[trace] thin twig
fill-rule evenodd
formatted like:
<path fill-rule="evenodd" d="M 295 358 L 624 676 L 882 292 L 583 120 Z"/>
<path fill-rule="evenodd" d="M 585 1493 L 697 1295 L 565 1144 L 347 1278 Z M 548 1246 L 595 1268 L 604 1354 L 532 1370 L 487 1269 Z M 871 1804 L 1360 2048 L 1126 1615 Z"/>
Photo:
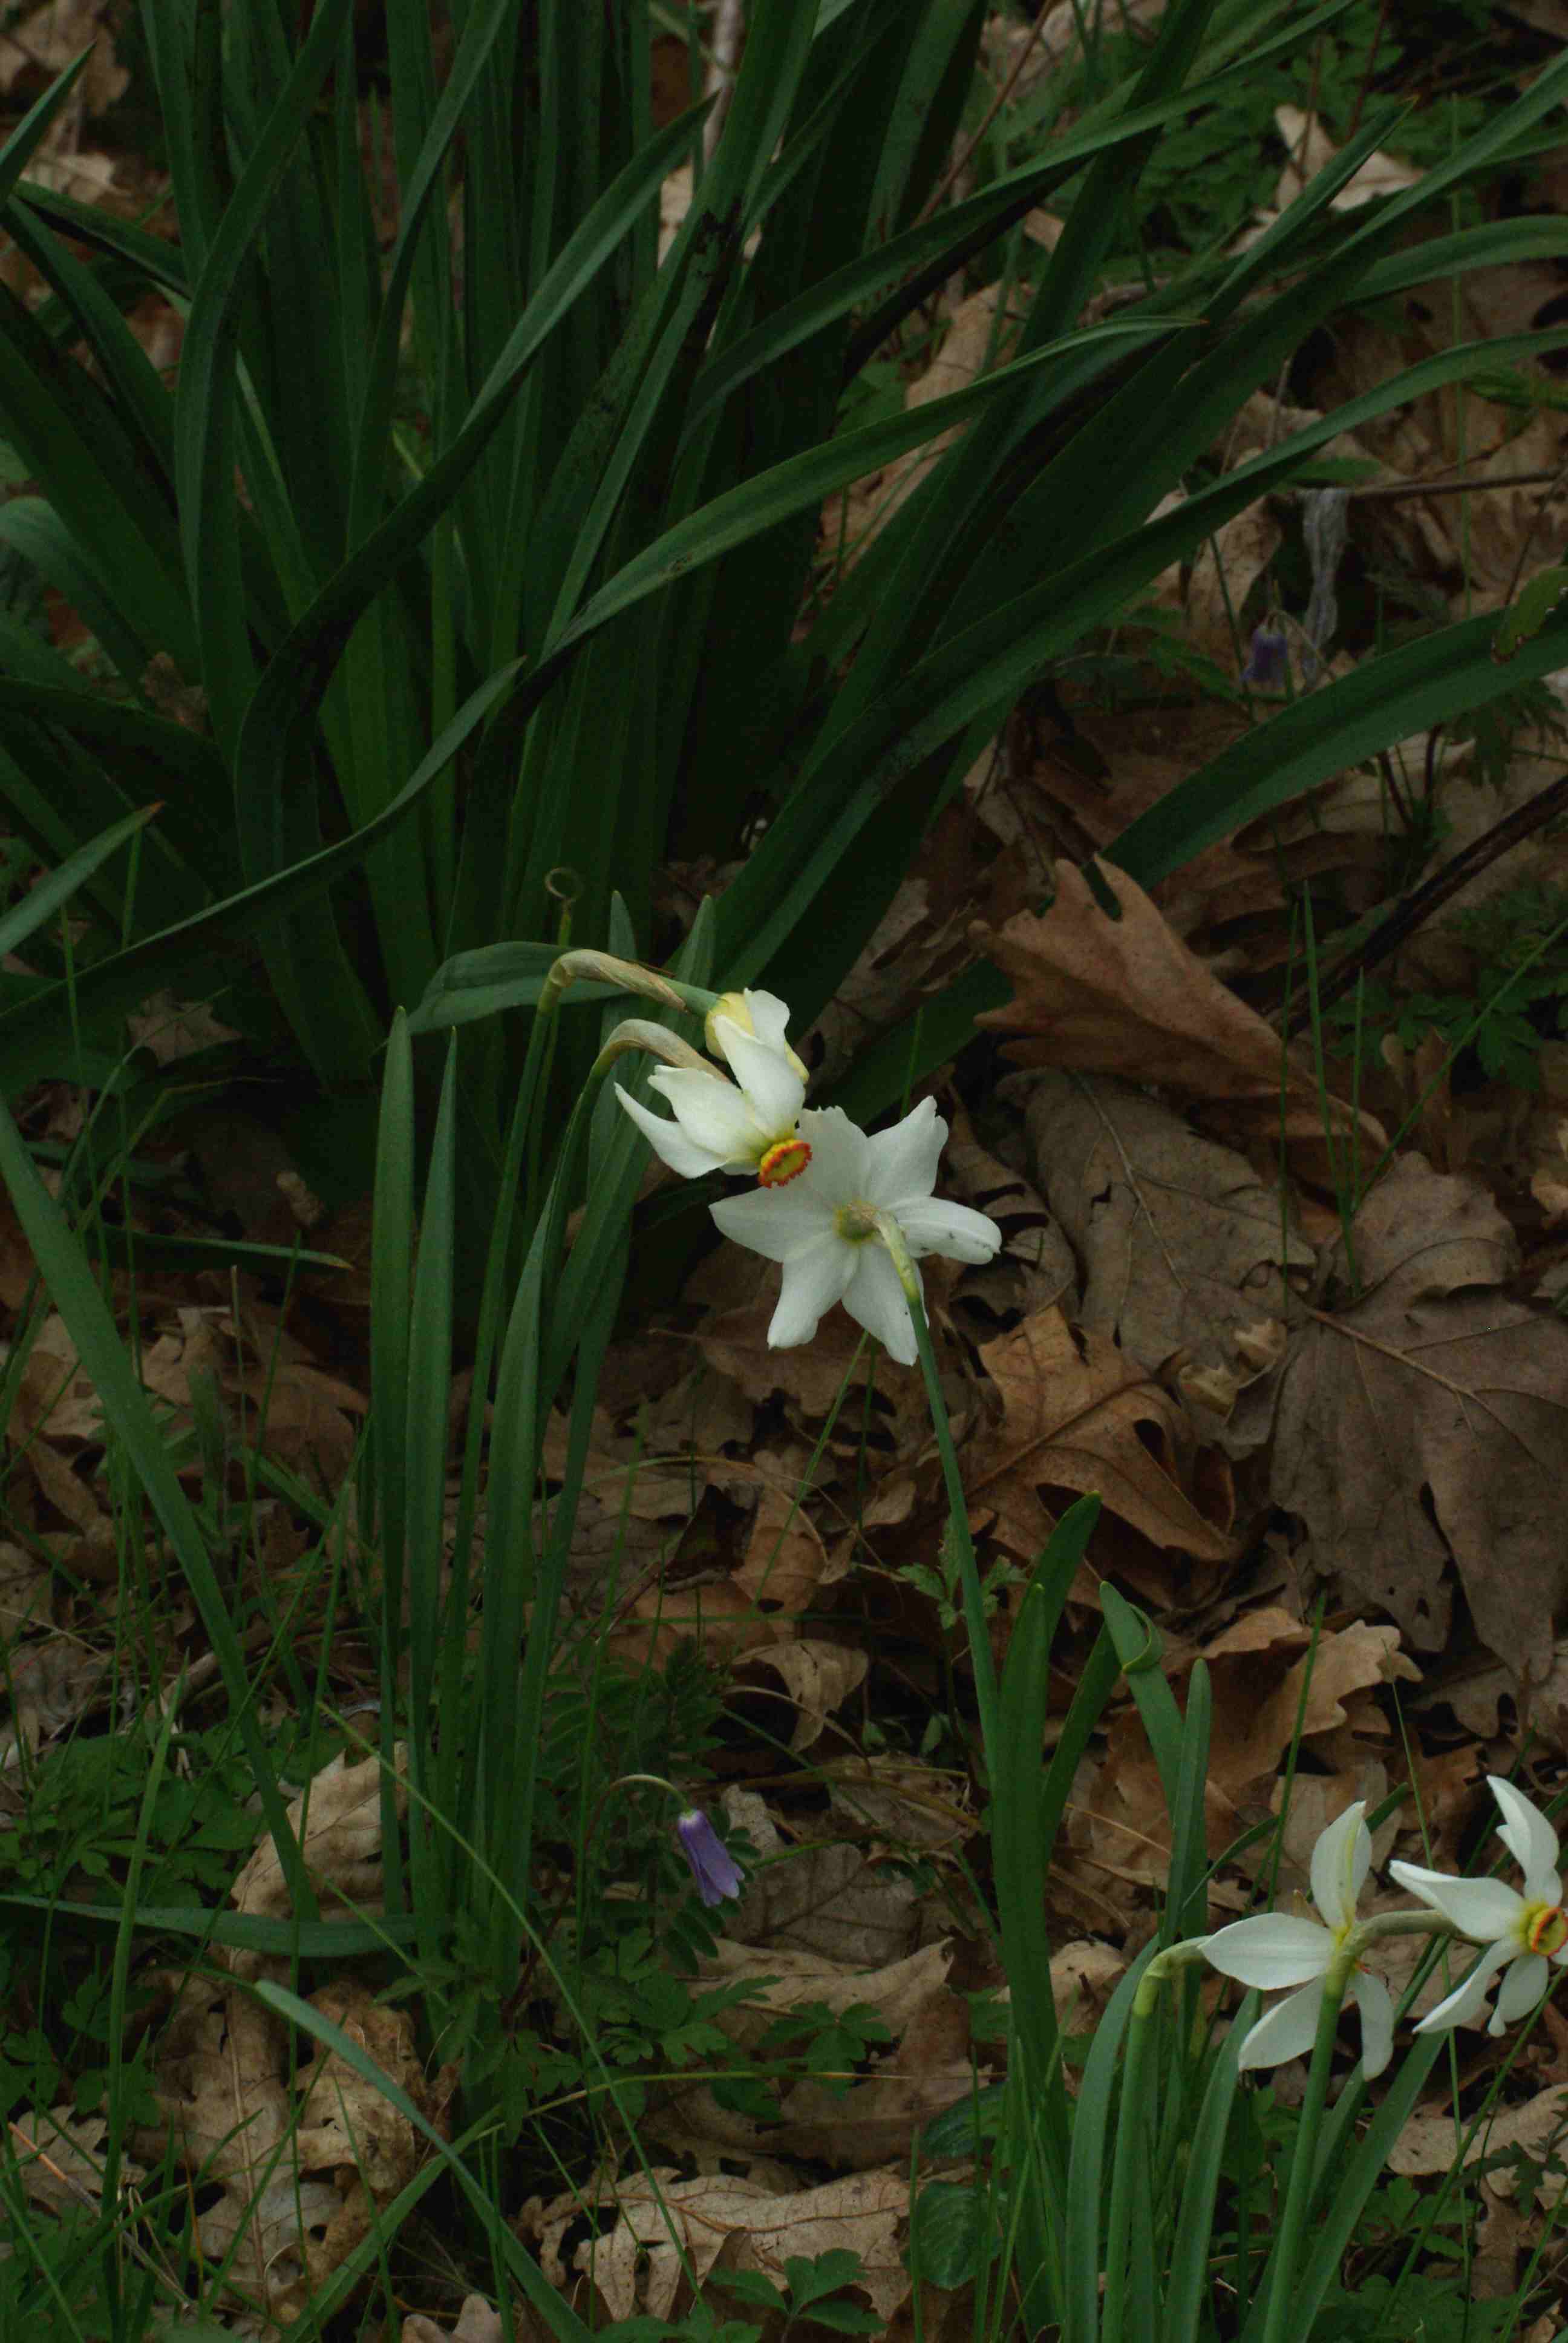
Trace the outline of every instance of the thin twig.
<path fill-rule="evenodd" d="M 1397 500 L 1413 498 L 1479 493 L 1495 489 L 1551 485 L 1563 478 L 1566 467 L 1558 468 L 1483 478 L 1466 476 L 1446 480 L 1402 482 L 1350 488 L 1348 494 L 1354 500 Z"/>
<path fill-rule="evenodd" d="M 1353 140 L 1360 127 L 1377 56 L 1383 35 L 1390 8 L 1390 0 L 1382 0 L 1379 15 L 1362 75 L 1354 106 L 1342 143 L 1347 146 Z"/>
<path fill-rule="evenodd" d="M 921 222 L 932 216 L 960 179 L 1015 86 L 1030 55 L 1043 34 L 1048 14 L 1043 8 L 1020 47 L 1013 66 L 967 146 L 960 151 L 922 209 Z"/>
<path fill-rule="evenodd" d="M 1394 907 L 1348 960 L 1321 981 L 1316 1000 L 1319 1011 L 1353 989 L 1359 977 L 1383 960 L 1480 871 L 1568 809 L 1568 772 L 1564 774 L 1444 863 L 1427 881 Z M 1312 1012 L 1311 1005 L 1296 1012 L 1284 1031 L 1292 1039 L 1310 1023 Z"/>
<path fill-rule="evenodd" d="M 1552 486 L 1537 501 L 1536 509 L 1517 556 L 1507 587 L 1507 600 L 1512 601 L 1518 588 L 1524 567 L 1551 499 L 1552 491 L 1568 474 L 1568 466 L 1563 466 L 1551 476 Z"/>

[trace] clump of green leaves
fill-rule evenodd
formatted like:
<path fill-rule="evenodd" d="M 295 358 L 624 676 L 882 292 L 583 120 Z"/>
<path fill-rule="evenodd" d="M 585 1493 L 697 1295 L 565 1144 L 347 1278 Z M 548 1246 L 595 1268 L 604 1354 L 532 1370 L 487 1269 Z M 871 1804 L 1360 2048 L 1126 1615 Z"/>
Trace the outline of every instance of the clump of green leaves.
<path fill-rule="evenodd" d="M 1442 925 L 1474 955 L 1473 981 L 1462 991 L 1402 993 L 1387 983 L 1372 982 L 1332 1007 L 1326 1022 L 1338 1032 L 1338 1054 L 1360 1054 L 1364 1068 L 1375 1066 L 1382 1038 L 1391 1033 L 1412 1051 L 1432 1032 L 1440 1033 L 1452 1056 L 1472 1049 L 1482 1076 L 1534 1093 L 1542 1088 L 1540 1053 L 1543 1042 L 1568 1033 L 1568 888 L 1534 882 L 1507 891 L 1483 904 L 1459 912 Z"/>
<path fill-rule="evenodd" d="M 1486 120 L 1498 66 L 1493 11 L 1482 0 L 1356 0 L 1273 74 L 1232 76 L 1185 121 L 1165 131 L 1124 214 L 1115 252 L 1123 262 L 1138 262 L 1154 253 L 1196 253 L 1230 239 L 1260 210 L 1271 207 L 1286 150 L 1274 119 L 1282 102 L 1314 115 L 1335 144 L 1342 144 L 1374 106 L 1395 96 L 1418 101 L 1389 137 L 1390 151 L 1419 169 L 1436 164 Z M 1050 107 L 1082 108 L 1135 67 L 1148 46 L 1143 28 L 1121 29 L 1119 10 L 1082 10 L 1085 38 L 1065 75 L 1049 76 Z M 1020 106 L 1010 126 L 1012 156 L 1036 130 L 1037 106 Z"/>

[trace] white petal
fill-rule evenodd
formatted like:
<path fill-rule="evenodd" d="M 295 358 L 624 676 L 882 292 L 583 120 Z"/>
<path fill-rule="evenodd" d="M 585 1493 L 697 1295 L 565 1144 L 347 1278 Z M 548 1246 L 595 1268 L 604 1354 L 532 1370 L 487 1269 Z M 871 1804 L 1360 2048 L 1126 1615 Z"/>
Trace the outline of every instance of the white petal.
<path fill-rule="evenodd" d="M 650 1087 L 668 1100 L 685 1133 L 699 1146 L 710 1151 L 719 1162 L 747 1168 L 755 1163 L 768 1142 L 768 1134 L 759 1123 L 744 1093 L 729 1081 L 691 1069 L 659 1067 L 649 1076 Z"/>
<path fill-rule="evenodd" d="M 780 1056 L 788 1056 L 787 1033 L 790 1012 L 786 1002 L 767 990 L 745 990 L 742 996 L 757 1038 Z"/>
<path fill-rule="evenodd" d="M 1492 1879 L 1460 1879 L 1395 1860 L 1388 1866 L 1393 1879 L 1451 1920 L 1473 1941 L 1488 1943 L 1512 1936 L 1526 1908 L 1524 1899 L 1504 1883 Z"/>
<path fill-rule="evenodd" d="M 1001 1244 L 1001 1231 L 987 1215 L 966 1206 L 937 1199 L 905 1205 L 897 1215 L 913 1258 L 935 1252 L 960 1262 L 978 1262 L 992 1259 Z"/>
<path fill-rule="evenodd" d="M 890 1256 L 881 1242 L 874 1239 L 859 1244 L 852 1279 L 842 1297 L 849 1313 L 882 1342 L 890 1354 L 899 1364 L 915 1364 L 919 1354 L 913 1323 L 905 1294 Z"/>
<path fill-rule="evenodd" d="M 1358 1899 L 1371 1865 L 1371 1838 L 1364 1823 L 1364 1801 L 1357 1801 L 1319 1835 L 1311 1858 L 1311 1883 L 1313 1900 L 1327 1926 L 1335 1931 L 1353 1926 Z"/>
<path fill-rule="evenodd" d="M 841 1205 L 867 1196 L 867 1136 L 840 1108 L 803 1111 L 799 1118 L 799 1133 L 812 1148 L 812 1160 L 806 1174 L 815 1191 L 834 1205 Z"/>
<path fill-rule="evenodd" d="M 840 1299 L 856 1266 L 851 1247 L 829 1235 L 812 1246 L 794 1252 L 784 1262 L 780 1297 L 769 1328 L 769 1347 L 791 1347 L 812 1340 L 822 1314 Z"/>
<path fill-rule="evenodd" d="M 774 1139 L 792 1132 L 806 1093 L 799 1073 L 782 1055 L 726 1017 L 715 1019 L 715 1033 L 761 1129 Z"/>
<path fill-rule="evenodd" d="M 1525 1873 L 1527 1899 L 1555 1904 L 1560 1899 L 1561 1888 L 1557 1875 L 1558 1841 L 1550 1823 L 1535 1805 L 1511 1783 L 1500 1776 L 1488 1776 L 1489 1785 L 1503 1816 L 1497 1831 Z"/>
<path fill-rule="evenodd" d="M 1204 1956 L 1219 1970 L 1246 1985 L 1270 1988 L 1302 1984 L 1325 1974 L 1335 1948 L 1330 1933 L 1315 1922 L 1286 1915 L 1271 1914 L 1250 1917 L 1223 1927 L 1207 1939 Z"/>
<path fill-rule="evenodd" d="M 1505 1943 L 1488 1946 L 1464 1980 L 1419 2022 L 1414 2032 L 1423 2034 L 1448 2029 L 1459 2024 L 1471 2022 L 1480 2014 L 1489 1986 L 1499 1969 L 1509 1960 L 1513 1947 Z"/>
<path fill-rule="evenodd" d="M 835 1234 L 832 1206 L 810 1187 L 809 1173 L 785 1187 L 755 1189 L 740 1196 L 724 1199 L 710 1206 L 711 1216 L 724 1235 L 770 1260 L 783 1262 L 825 1240 L 841 1243 Z"/>
<path fill-rule="evenodd" d="M 1499 2036 L 1509 2024 L 1514 2023 L 1533 2011 L 1545 1991 L 1551 1972 L 1545 1957 L 1530 1953 L 1512 1962 L 1503 1977 L 1494 2005 L 1494 2014 L 1487 2031 Z"/>
<path fill-rule="evenodd" d="M 1241 2071 L 1279 2064 L 1310 2051 L 1314 2045 L 1322 1992 L 1322 1983 L 1314 1982 L 1278 2002 L 1251 2028 L 1242 2046 L 1238 2063 Z"/>
<path fill-rule="evenodd" d="M 662 1161 L 683 1177 L 695 1178 L 722 1168 L 726 1159 L 701 1146 L 686 1135 L 678 1123 L 653 1112 L 616 1084 L 616 1093 L 625 1110 L 643 1131 Z"/>
<path fill-rule="evenodd" d="M 869 1143 L 870 1166 L 866 1193 L 877 1204 L 899 1212 L 900 1205 L 930 1198 L 934 1188 L 940 1154 L 948 1136 L 948 1124 L 938 1115 L 934 1100 L 927 1096 L 900 1123 L 872 1136 Z"/>
<path fill-rule="evenodd" d="M 1358 1972 L 1352 1981 L 1352 1990 L 1361 2013 L 1363 2075 L 1371 2080 L 1386 2069 L 1392 2054 L 1394 2015 L 1391 1995 L 1382 1978 L 1369 1972 Z"/>

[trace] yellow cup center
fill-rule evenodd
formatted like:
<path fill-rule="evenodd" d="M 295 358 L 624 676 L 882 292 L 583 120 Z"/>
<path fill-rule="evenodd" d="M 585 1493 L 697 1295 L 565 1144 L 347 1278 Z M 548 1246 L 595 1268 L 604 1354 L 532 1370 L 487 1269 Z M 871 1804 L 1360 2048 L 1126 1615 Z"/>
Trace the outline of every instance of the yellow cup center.
<path fill-rule="evenodd" d="M 1568 1915 L 1562 1906 L 1543 1905 L 1532 1910 L 1526 1924 L 1525 1940 L 1531 1952 L 1547 1956 L 1555 1955 L 1568 1941 Z"/>
<path fill-rule="evenodd" d="M 774 1142 L 765 1151 L 759 1161 L 757 1174 L 759 1184 L 765 1187 L 782 1186 L 800 1175 L 809 1162 L 812 1151 L 809 1143 L 798 1135 Z"/>

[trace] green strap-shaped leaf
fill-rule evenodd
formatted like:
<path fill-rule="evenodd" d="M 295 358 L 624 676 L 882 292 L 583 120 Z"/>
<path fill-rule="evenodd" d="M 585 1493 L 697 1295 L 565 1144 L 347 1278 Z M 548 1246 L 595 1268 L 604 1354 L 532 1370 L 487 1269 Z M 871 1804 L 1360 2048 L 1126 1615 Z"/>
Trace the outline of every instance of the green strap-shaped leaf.
<path fill-rule="evenodd" d="M 246 618 L 234 477 L 236 445 L 234 387 L 238 305 L 246 263 L 335 59 L 353 0 L 319 0 L 305 39 L 220 221 L 197 281 L 183 344 L 176 416 L 176 471 L 186 576 L 201 640 L 203 673 L 216 736 L 231 755 L 254 685 L 254 663 Z"/>

